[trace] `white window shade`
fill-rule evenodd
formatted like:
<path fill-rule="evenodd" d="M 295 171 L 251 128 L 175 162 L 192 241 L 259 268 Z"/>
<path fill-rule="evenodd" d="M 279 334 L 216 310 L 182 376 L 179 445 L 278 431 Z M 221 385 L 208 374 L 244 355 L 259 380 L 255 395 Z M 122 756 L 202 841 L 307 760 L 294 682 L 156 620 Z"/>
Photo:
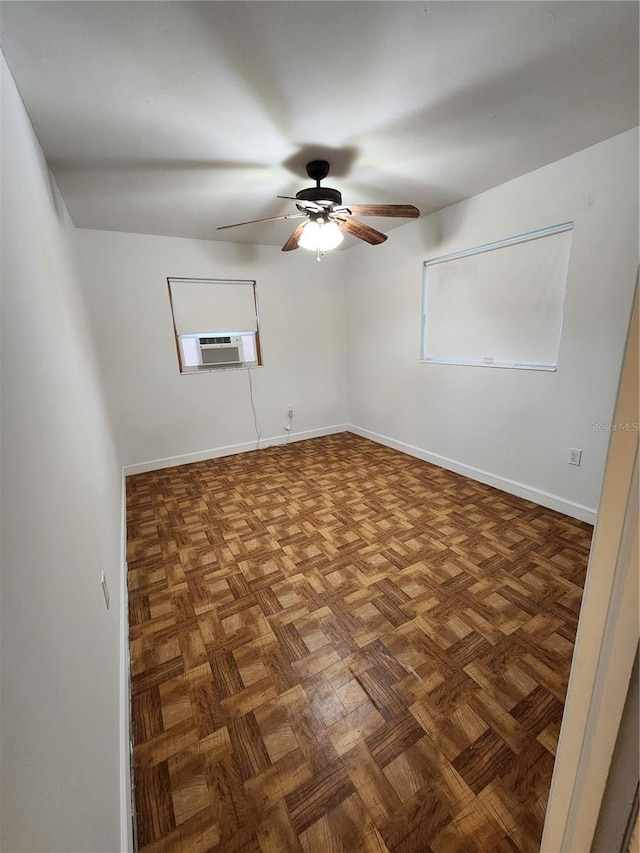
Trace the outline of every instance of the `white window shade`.
<path fill-rule="evenodd" d="M 428 261 L 425 265 L 423 360 L 436 362 L 555 369 L 558 356 L 571 242 L 571 224 L 559 226 Z"/>
<path fill-rule="evenodd" d="M 169 284 L 174 321 L 177 335 L 194 335 L 206 333 L 253 332 L 257 331 L 257 321 L 254 288 L 254 282 L 246 281 L 228 281 L 185 279 L 169 279 Z"/>

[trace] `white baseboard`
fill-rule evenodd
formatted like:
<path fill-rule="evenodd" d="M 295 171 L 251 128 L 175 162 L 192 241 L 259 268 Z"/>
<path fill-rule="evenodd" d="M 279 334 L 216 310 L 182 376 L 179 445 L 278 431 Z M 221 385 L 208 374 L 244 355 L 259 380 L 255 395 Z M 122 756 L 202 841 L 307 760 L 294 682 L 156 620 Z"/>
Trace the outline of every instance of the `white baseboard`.
<path fill-rule="evenodd" d="M 290 434 L 288 442 L 293 442 L 348 431 L 486 484 L 591 524 L 595 524 L 597 513 L 596 509 L 579 504 L 562 497 L 469 465 L 389 437 L 362 428 L 352 424 L 339 424 Z M 256 441 L 251 441 L 128 465 L 123 470 L 125 476 L 246 452 L 258 450 Z M 271 446 L 283 445 L 288 441 L 286 435 L 263 437 L 260 442 L 261 451 Z"/>
<path fill-rule="evenodd" d="M 125 476 L 181 465 L 246 452 L 257 450 L 257 440 L 219 447 L 176 456 L 157 459 L 125 466 L 123 470 Z M 351 430 L 349 426 L 345 424 L 329 426 L 322 428 L 293 433 L 289 437 L 289 443 Z M 287 444 L 287 434 L 269 437 L 261 437 L 259 450 L 263 450 L 269 447 Z"/>
<path fill-rule="evenodd" d="M 133 852 L 132 793 L 130 739 L 129 639 L 128 620 L 128 600 L 126 542 L 126 491 L 124 471 L 123 470 L 122 482 L 121 561 L 119 629 L 120 639 L 119 664 L 120 668 L 119 725 L 120 745 L 120 847 L 121 853 L 129 853 Z"/>
<path fill-rule="evenodd" d="M 597 514 L 597 510 L 519 482 L 462 463 L 423 449 L 353 425 L 348 425 L 347 429 L 355 434 L 400 451 L 438 466 L 531 501 L 569 516 L 591 524 L 595 524 Z"/>

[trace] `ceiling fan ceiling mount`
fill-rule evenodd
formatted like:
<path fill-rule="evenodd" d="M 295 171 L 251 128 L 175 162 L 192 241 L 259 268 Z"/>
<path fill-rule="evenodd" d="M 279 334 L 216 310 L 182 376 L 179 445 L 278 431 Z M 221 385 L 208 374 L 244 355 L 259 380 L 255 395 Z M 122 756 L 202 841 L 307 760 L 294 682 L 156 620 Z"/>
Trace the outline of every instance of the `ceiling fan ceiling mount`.
<path fill-rule="evenodd" d="M 330 166 L 329 162 L 325 160 L 313 160 L 306 164 L 306 170 L 307 174 L 311 179 L 316 181 L 317 185 L 329 174 Z"/>

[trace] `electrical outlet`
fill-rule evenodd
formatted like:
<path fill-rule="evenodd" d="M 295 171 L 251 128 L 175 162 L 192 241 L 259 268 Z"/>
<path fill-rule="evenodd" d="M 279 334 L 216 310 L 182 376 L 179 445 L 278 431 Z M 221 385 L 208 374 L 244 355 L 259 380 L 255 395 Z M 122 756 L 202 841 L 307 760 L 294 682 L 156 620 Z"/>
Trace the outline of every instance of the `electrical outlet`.
<path fill-rule="evenodd" d="M 580 449 L 571 448 L 569 451 L 568 462 L 570 464 L 578 466 L 581 464 L 581 460 L 582 450 Z"/>
<path fill-rule="evenodd" d="M 294 411 L 293 406 L 290 405 L 288 408 L 288 412 L 287 413 L 289 418 L 291 418 L 293 417 Z"/>

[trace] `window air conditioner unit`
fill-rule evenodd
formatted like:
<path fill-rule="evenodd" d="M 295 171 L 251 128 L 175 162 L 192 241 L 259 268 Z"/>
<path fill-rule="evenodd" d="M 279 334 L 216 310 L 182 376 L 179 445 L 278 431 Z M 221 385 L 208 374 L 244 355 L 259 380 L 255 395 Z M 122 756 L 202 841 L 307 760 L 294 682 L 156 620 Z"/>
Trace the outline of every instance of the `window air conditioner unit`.
<path fill-rule="evenodd" d="M 241 335 L 222 335 L 220 336 L 202 337 L 198 339 L 200 358 L 200 368 L 208 368 L 212 367 L 243 364 L 243 348 Z"/>

